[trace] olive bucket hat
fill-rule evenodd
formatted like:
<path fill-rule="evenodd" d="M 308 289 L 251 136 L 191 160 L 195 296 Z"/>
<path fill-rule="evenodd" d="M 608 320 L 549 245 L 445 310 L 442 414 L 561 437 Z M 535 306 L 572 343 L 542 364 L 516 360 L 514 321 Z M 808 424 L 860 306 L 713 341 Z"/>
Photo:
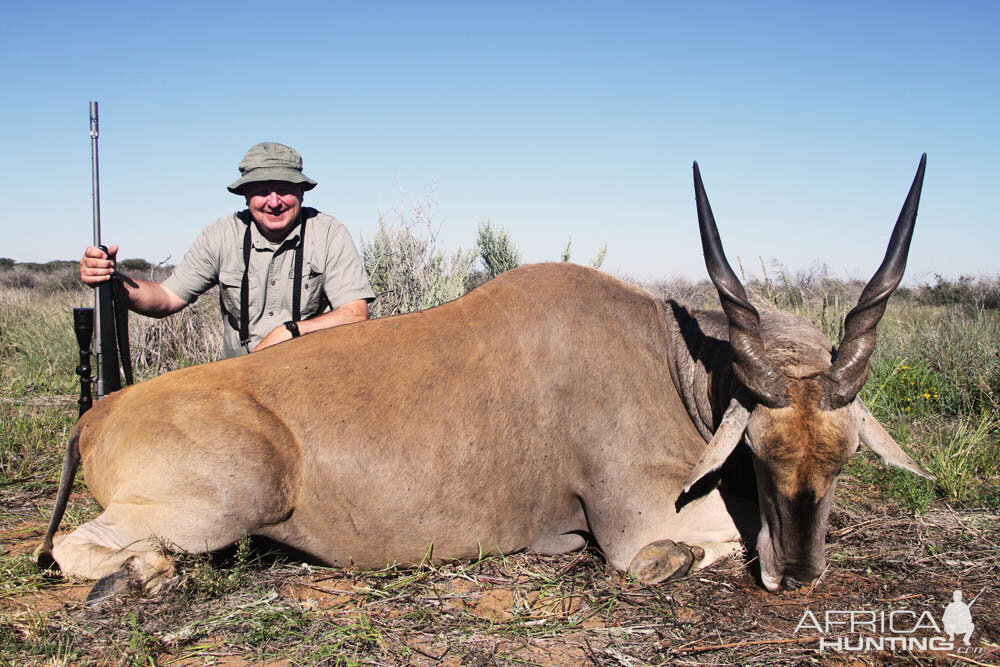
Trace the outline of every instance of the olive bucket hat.
<path fill-rule="evenodd" d="M 262 142 L 250 148 L 238 166 L 242 177 L 229 186 L 228 190 L 235 194 L 241 194 L 244 187 L 250 183 L 266 181 L 279 181 L 300 184 L 305 192 L 315 187 L 317 183 L 302 173 L 303 163 L 301 155 L 295 150 L 282 144 L 273 142 Z"/>

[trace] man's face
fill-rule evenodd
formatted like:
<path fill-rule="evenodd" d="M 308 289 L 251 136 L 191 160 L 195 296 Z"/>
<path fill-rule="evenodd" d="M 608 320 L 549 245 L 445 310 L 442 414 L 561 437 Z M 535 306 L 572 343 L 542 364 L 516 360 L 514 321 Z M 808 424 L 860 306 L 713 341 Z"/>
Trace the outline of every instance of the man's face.
<path fill-rule="evenodd" d="M 248 184 L 243 191 L 252 216 L 258 224 L 262 234 L 272 242 L 279 242 L 287 236 L 299 215 L 303 199 L 303 191 L 300 185 L 279 181 L 266 181 Z"/>

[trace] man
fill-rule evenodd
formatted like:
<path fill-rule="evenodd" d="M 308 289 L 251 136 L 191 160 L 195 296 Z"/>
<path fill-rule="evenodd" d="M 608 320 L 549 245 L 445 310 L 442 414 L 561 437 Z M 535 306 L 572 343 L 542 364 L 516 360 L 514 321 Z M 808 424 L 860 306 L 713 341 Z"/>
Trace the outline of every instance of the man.
<path fill-rule="evenodd" d="M 245 197 L 247 209 L 222 218 L 205 228 L 170 277 L 161 283 L 129 278 L 125 281 L 131 309 L 147 316 L 164 317 L 185 308 L 214 285 L 219 285 L 223 324 L 224 355 L 230 357 L 253 352 L 313 331 L 368 319 L 368 303 L 375 298 L 357 251 L 344 225 L 332 217 L 302 205 L 304 193 L 318 184 L 303 174 L 301 155 L 291 147 L 266 141 L 251 148 L 238 166 L 242 177 L 228 187 L 230 192 Z M 106 253 L 98 247 L 89 246 L 80 262 L 80 278 L 91 287 L 111 278 L 119 246 L 111 245 Z"/>

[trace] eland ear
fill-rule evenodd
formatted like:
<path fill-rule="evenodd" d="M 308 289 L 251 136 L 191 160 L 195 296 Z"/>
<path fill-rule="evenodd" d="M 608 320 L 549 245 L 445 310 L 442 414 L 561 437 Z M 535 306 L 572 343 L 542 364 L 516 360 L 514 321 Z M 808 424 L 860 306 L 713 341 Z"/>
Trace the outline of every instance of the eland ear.
<path fill-rule="evenodd" d="M 691 487 L 707 474 L 719 468 L 726 460 L 741 440 L 751 414 L 738 400 L 734 398 L 724 414 L 720 425 L 698 462 L 689 474 L 684 483 L 684 493 L 690 491 Z"/>
<path fill-rule="evenodd" d="M 886 464 L 904 469 L 926 479 L 935 480 L 934 476 L 921 468 L 898 444 L 870 412 L 860 399 L 856 399 L 851 406 L 858 426 L 860 440 L 879 456 Z"/>

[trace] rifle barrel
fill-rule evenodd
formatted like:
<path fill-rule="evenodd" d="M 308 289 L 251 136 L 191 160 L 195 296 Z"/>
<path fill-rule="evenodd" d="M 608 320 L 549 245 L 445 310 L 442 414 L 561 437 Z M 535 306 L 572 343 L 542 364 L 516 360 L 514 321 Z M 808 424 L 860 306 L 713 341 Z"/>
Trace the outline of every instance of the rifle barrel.
<path fill-rule="evenodd" d="M 90 101 L 90 130 L 92 154 L 92 183 L 93 205 L 93 224 L 94 246 L 101 246 L 100 222 L 100 195 L 99 172 L 99 153 L 98 148 L 99 126 L 98 101 Z"/>
<path fill-rule="evenodd" d="M 107 373 L 105 356 L 102 344 L 103 338 L 103 329 L 108 319 L 104 315 L 110 304 L 106 295 L 109 291 L 98 286 L 94 291 L 94 307 L 93 352 L 95 361 L 94 366 L 96 370 L 96 394 L 98 401 L 108 393 L 105 386 Z M 98 101 L 91 101 L 89 114 L 92 157 L 92 193 L 93 215 L 93 246 L 101 247 L 100 216 L 99 151 L 98 147 L 99 125 Z"/>

